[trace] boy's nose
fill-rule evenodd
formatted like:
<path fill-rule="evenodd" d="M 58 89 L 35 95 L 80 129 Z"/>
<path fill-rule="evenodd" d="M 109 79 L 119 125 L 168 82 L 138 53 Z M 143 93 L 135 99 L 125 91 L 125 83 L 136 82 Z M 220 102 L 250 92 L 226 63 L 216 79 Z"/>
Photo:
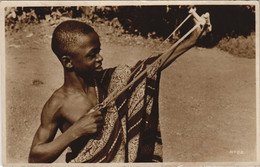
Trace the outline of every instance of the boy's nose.
<path fill-rule="evenodd" d="M 96 60 L 97 62 L 102 61 L 103 61 L 103 57 L 99 54 L 97 54 Z"/>

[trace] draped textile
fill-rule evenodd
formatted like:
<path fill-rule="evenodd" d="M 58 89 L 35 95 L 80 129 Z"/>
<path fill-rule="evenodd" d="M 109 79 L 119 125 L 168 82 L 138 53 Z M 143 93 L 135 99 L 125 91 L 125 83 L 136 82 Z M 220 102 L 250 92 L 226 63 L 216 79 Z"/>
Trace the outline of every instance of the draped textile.
<path fill-rule="evenodd" d="M 77 151 L 70 150 L 66 156 L 66 161 L 79 163 L 88 162 L 162 162 L 162 145 L 159 122 L 158 105 L 159 82 L 160 78 L 160 73 L 159 68 L 162 62 L 158 61 L 152 67 L 144 76 L 139 79 L 126 91 L 109 104 L 102 112 L 104 119 L 104 125 L 102 131 L 88 139 L 84 138 L 81 140 L 85 140 L 84 146 Z M 98 74 L 97 81 L 99 100 L 101 102 L 111 93 L 116 90 L 120 90 L 157 59 L 158 56 L 145 60 L 144 62 L 140 61 L 132 68 L 126 65 L 121 65 L 115 68 L 108 69 L 104 70 Z"/>

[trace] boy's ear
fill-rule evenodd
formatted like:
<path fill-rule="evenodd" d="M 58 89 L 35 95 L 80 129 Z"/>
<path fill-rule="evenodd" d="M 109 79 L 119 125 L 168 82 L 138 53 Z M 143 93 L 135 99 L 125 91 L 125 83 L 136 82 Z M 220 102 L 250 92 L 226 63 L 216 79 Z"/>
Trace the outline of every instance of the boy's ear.
<path fill-rule="evenodd" d="M 71 57 L 69 56 L 62 56 L 61 61 L 64 67 L 71 69 L 73 67 Z"/>

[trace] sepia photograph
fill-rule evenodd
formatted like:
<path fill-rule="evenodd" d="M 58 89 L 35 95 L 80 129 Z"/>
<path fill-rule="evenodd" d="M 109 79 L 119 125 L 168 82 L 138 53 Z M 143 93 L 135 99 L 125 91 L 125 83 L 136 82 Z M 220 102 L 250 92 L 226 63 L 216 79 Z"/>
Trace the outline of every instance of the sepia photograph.
<path fill-rule="evenodd" d="M 53 165 L 83 163 L 100 163 L 169 164 L 187 164 L 197 163 L 213 165 L 220 164 L 245 164 L 256 165 L 260 163 L 259 144 L 259 24 L 259 1 L 221 2 L 213 1 L 139 2 L 141 1 L 125 2 L 106 1 L 100 2 L 61 2 L 35 2 L 31 3 L 19 2 L 11 2 L 1 3 L 1 31 L 2 99 L 2 157 L 4 165 L 38 165 L 38 163 L 53 163 Z"/>

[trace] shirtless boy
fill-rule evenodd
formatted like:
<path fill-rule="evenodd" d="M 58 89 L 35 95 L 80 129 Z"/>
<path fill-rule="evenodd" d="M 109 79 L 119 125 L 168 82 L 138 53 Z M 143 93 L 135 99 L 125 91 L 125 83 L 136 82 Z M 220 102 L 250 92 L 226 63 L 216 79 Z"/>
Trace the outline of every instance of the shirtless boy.
<path fill-rule="evenodd" d="M 85 146 L 90 138 L 92 138 L 104 128 L 106 129 L 104 115 L 101 111 L 88 112 L 101 100 L 99 100 L 96 80 L 99 74 L 103 72 L 102 65 L 103 57 L 99 54 L 101 46 L 98 35 L 93 28 L 84 23 L 77 21 L 65 21 L 56 28 L 53 34 L 52 45 L 52 49 L 62 64 L 64 69 L 64 84 L 58 89 L 57 89 L 46 103 L 42 111 L 41 118 L 41 123 L 34 137 L 30 152 L 29 159 L 29 163 L 47 163 L 54 162 L 62 153 L 66 148 L 70 147 L 73 152 L 77 152 L 76 154 Z M 193 46 L 204 28 L 201 27 L 194 31 L 190 38 L 182 43 L 177 47 L 168 52 L 165 56 L 172 55 L 159 69 L 162 70 L 170 64 L 179 56 Z M 124 153 L 121 157 L 116 155 L 120 151 L 116 151 L 109 159 L 98 160 L 101 162 L 111 162 L 109 161 L 123 162 L 128 161 Z M 60 129 L 62 134 L 54 139 L 58 129 Z M 117 159 L 111 159 L 112 156 L 117 157 Z M 93 161 L 85 161 L 89 163 Z"/>

